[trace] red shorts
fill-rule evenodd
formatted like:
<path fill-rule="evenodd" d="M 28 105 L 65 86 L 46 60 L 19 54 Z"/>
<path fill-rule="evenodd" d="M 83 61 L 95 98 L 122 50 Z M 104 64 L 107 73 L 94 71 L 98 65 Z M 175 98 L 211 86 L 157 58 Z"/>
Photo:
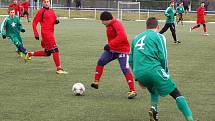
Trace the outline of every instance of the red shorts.
<path fill-rule="evenodd" d="M 45 49 L 49 50 L 57 47 L 54 36 L 54 33 L 47 32 L 43 32 L 42 35 L 41 46 Z"/>
<path fill-rule="evenodd" d="M 198 18 L 197 20 L 197 24 L 205 24 L 206 22 L 204 18 L 200 18 L 202 19 Z"/>

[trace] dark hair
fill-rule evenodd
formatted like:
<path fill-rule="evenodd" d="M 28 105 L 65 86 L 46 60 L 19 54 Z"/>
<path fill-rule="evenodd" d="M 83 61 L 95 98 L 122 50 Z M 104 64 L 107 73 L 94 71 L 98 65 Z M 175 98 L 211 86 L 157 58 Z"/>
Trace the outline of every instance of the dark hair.
<path fill-rule="evenodd" d="M 158 25 L 158 21 L 155 17 L 151 17 L 147 19 L 146 24 L 147 29 L 152 29 L 157 27 Z"/>
<path fill-rule="evenodd" d="M 13 8 L 9 7 L 8 9 L 8 13 L 13 10 L 16 10 Z"/>
<path fill-rule="evenodd" d="M 170 3 L 174 3 L 174 0 L 170 0 Z"/>
<path fill-rule="evenodd" d="M 100 16 L 100 20 L 112 20 L 113 18 L 112 14 L 109 12 L 106 11 L 102 12 Z"/>
<path fill-rule="evenodd" d="M 206 2 L 202 1 L 201 4 Z"/>

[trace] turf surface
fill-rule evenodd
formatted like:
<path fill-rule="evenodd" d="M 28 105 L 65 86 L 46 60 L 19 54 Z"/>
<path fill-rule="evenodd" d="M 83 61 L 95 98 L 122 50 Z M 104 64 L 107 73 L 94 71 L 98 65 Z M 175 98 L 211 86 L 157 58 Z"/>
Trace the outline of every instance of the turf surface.
<path fill-rule="evenodd" d="M 67 75 L 59 75 L 55 74 L 54 64 L 51 57 L 45 58 L 35 57 L 28 63 L 24 63 L 23 59 L 18 58 L 15 52 L 15 47 L 7 40 L 0 39 L 0 66 L 1 70 L 0 75 L 0 120 L 3 121 L 148 121 L 148 111 L 150 104 L 149 95 L 147 90 L 141 90 L 136 83 L 138 95 L 136 99 L 128 100 L 127 97 L 128 87 L 116 60 L 106 66 L 99 89 L 95 90 L 89 86 L 93 79 L 96 62 L 100 55 L 106 42 L 105 27 L 98 21 L 72 20 L 61 20 L 59 25 L 56 25 L 55 35 L 59 47 L 62 64 L 64 69 L 70 73 Z M 197 31 L 189 32 L 189 27 L 195 24 L 185 23 L 185 26 L 177 25 L 177 33 L 178 39 L 183 42 L 179 45 L 173 43 L 170 31 L 164 34 L 167 39 L 167 43 L 169 62 L 169 68 L 170 72 L 182 93 L 186 97 L 193 112 L 194 117 L 202 121 L 214 121 L 215 91 L 214 93 L 215 79 L 214 75 L 215 69 L 215 56 L 214 51 L 215 39 L 215 32 L 213 31 L 215 24 L 207 24 L 209 36 L 202 36 L 202 27 Z M 176 107 L 174 100 L 168 96 L 160 99 L 159 106 L 159 116 L 161 121 L 183 121 L 184 119 L 182 115 Z M 41 49 L 39 41 L 35 40 L 32 32 L 31 23 L 27 23 L 24 18 L 23 22 L 26 29 L 26 33 L 22 34 L 26 48 L 32 51 Z M 145 30 L 145 22 L 137 22 L 131 21 L 129 22 L 123 22 L 126 29 L 130 41 L 137 34 Z M 85 96 L 74 96 L 71 90 L 72 85 L 77 82 L 85 83 L 86 89 Z M 164 25 L 161 22 L 161 27 Z"/>

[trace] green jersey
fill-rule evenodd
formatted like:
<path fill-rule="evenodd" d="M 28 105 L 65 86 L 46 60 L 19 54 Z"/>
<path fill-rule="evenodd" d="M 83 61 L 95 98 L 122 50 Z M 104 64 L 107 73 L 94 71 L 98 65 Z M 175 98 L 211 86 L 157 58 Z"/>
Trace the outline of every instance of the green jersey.
<path fill-rule="evenodd" d="M 174 23 L 174 18 L 175 20 L 174 15 L 175 17 L 175 12 L 174 8 L 170 6 L 171 7 L 169 7 L 165 10 L 166 22 L 167 23 Z"/>
<path fill-rule="evenodd" d="M 19 36 L 18 37 L 20 36 L 20 32 L 22 28 L 23 29 L 22 25 L 18 17 L 16 16 L 13 17 L 15 18 L 10 18 L 10 16 L 9 16 L 5 18 L 1 26 L 1 34 L 4 35 L 9 36 L 7 37 L 12 37 L 17 36 L 15 37 Z"/>
<path fill-rule="evenodd" d="M 132 42 L 131 47 L 129 58 L 129 64 L 133 72 L 134 76 L 135 80 L 136 79 L 142 76 L 144 72 L 144 71 L 148 71 L 156 68 L 160 68 L 164 69 L 165 72 L 168 73 L 167 61 L 167 57 L 166 40 L 164 36 L 163 35 L 153 31 L 153 30 L 148 29 L 148 30 L 144 32 L 137 35 Z"/>
<path fill-rule="evenodd" d="M 176 12 L 182 14 L 184 13 L 184 7 L 183 6 L 179 6 L 176 8 Z"/>

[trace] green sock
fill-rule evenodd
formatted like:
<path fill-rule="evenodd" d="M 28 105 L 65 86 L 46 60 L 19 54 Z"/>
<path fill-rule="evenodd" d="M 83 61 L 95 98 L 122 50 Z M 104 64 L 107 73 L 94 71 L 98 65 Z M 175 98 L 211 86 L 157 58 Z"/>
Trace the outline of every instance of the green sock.
<path fill-rule="evenodd" d="M 192 115 L 192 113 L 185 98 L 182 96 L 180 96 L 176 98 L 176 103 L 179 109 L 183 114 L 185 117 L 187 121 L 194 121 Z"/>
<path fill-rule="evenodd" d="M 153 108 L 158 112 L 157 106 L 159 97 L 158 95 L 151 94 L 151 108 Z"/>

